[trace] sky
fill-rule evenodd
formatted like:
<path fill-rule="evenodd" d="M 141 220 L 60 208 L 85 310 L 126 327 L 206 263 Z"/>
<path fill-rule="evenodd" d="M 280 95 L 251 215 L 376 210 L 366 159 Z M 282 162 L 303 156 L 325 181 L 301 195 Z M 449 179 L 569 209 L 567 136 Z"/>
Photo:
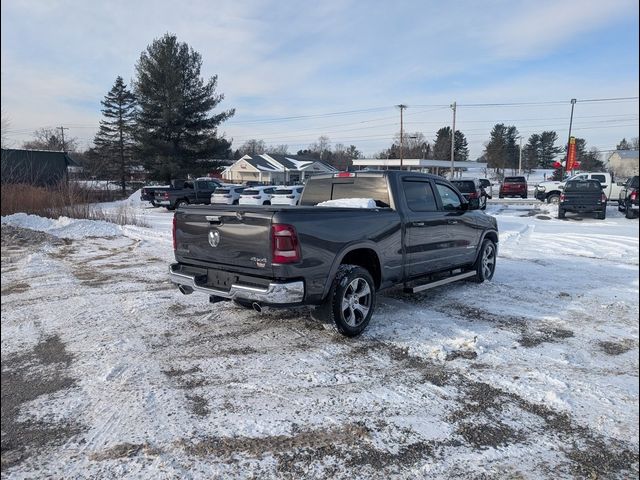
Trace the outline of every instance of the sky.
<path fill-rule="evenodd" d="M 220 126 L 218 133 L 233 141 L 233 148 L 252 138 L 262 139 L 270 146 L 286 144 L 292 154 L 326 134 L 333 144 L 353 144 L 368 157 L 390 146 L 400 127 L 400 111 L 395 105 L 404 104 L 405 132 L 421 132 L 432 142 L 439 127 L 452 124 L 451 102 L 457 102 L 456 128 L 467 135 L 471 160 L 480 156 L 492 126 L 500 122 L 515 125 L 525 141 L 531 133 L 554 129 L 564 144 L 568 135 L 571 97 L 576 99 L 572 134 L 586 139 L 588 147 L 613 150 L 621 138 L 638 137 L 639 51 L 637 0 L 593 0 L 393 1 L 240 1 L 127 1 L 1 0 L 1 100 L 3 117 L 9 121 L 7 137 L 11 145 L 18 148 L 37 128 L 66 126 L 65 134 L 79 139 L 81 148 L 89 147 L 101 117 L 100 102 L 119 74 L 130 84 L 139 55 L 152 41 L 170 31 L 203 55 L 202 76 L 218 75 L 218 92 L 225 95 L 217 110 L 235 108 L 235 116 Z"/>

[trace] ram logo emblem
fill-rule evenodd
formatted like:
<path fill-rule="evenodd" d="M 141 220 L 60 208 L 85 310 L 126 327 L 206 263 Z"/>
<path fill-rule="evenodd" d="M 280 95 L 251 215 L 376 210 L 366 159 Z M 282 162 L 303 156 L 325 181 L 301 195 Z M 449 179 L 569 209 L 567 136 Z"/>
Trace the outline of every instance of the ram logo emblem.
<path fill-rule="evenodd" d="M 210 245 L 214 248 L 218 246 L 220 242 L 220 232 L 217 230 L 210 230 L 208 236 L 208 240 Z"/>

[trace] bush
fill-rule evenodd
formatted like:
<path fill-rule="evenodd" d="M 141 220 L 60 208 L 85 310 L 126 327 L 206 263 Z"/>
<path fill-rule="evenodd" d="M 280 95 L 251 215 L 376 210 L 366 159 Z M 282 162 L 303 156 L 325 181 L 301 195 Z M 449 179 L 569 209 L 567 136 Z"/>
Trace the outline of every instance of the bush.
<path fill-rule="evenodd" d="M 146 226 L 145 222 L 136 216 L 130 207 L 123 205 L 119 206 L 115 213 L 106 213 L 98 206 L 93 203 L 100 199 L 95 192 L 70 185 L 62 184 L 56 187 L 42 187 L 24 184 L 1 184 L 0 212 L 2 216 L 9 215 L 19 212 L 53 218 L 64 216 L 71 218 L 102 220 L 122 225 L 129 224 Z"/>

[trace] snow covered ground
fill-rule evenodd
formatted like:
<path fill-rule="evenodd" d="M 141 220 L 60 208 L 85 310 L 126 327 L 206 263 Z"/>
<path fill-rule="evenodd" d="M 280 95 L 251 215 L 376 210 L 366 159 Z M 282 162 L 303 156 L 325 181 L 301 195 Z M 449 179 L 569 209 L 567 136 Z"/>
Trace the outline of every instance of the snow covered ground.
<path fill-rule="evenodd" d="M 393 289 L 379 298 L 377 313 L 362 338 L 345 339 L 315 323 L 304 309 L 276 310 L 261 315 L 226 303 L 210 305 L 202 295 L 181 296 L 167 281 L 167 265 L 173 258 L 170 234 L 172 213 L 137 202 L 135 194 L 128 203 L 150 228 L 108 225 L 64 219 L 54 221 L 20 215 L 2 218 L 2 477 L 131 478 L 626 478 L 638 476 L 638 321 L 639 263 L 638 220 L 627 220 L 610 206 L 605 222 L 589 218 L 556 220 L 554 207 L 536 202 L 490 202 L 487 213 L 498 218 L 501 236 L 498 269 L 491 284 L 458 283 L 412 296 Z M 119 208 L 115 203 L 102 206 L 106 210 Z"/>

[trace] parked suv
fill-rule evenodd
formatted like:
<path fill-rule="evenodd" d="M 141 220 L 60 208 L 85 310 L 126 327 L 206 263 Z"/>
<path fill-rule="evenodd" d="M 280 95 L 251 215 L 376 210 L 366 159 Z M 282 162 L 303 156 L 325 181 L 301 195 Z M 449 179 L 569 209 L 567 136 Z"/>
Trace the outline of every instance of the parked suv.
<path fill-rule="evenodd" d="M 624 212 L 626 218 L 630 219 L 638 216 L 639 210 L 639 176 L 633 176 L 625 184 L 619 195 L 618 206 L 619 211 Z"/>
<path fill-rule="evenodd" d="M 520 197 L 526 199 L 528 195 L 528 190 L 527 182 L 524 176 L 514 176 L 512 177 L 505 177 L 503 182 L 500 187 L 499 194 L 499 198 L 510 197 Z"/>
<path fill-rule="evenodd" d="M 469 203 L 469 209 L 480 209 L 485 210 L 486 208 L 487 196 L 479 180 L 477 179 L 466 179 L 453 180 L 451 182 L 463 195 Z"/>
<path fill-rule="evenodd" d="M 271 199 L 271 205 L 298 205 L 304 186 L 295 186 L 287 186 L 277 187 Z"/>
<path fill-rule="evenodd" d="M 272 196 L 276 188 L 272 186 L 259 186 L 245 189 L 240 197 L 239 202 L 240 205 L 270 205 Z"/>
<path fill-rule="evenodd" d="M 211 197 L 211 204 L 217 204 L 238 205 L 240 197 L 245 187 L 240 185 L 223 185 L 223 186 L 216 188 Z"/>

